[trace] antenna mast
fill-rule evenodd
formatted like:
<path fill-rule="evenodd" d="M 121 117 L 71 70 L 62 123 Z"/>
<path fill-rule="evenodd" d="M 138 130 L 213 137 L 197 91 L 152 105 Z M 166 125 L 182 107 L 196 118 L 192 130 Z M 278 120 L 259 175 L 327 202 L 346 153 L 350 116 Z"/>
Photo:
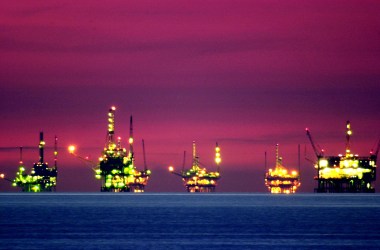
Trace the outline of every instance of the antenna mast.
<path fill-rule="evenodd" d="M 301 161 L 301 147 L 299 143 L 298 146 L 298 171 L 300 175 Z"/>
<path fill-rule="evenodd" d="M 23 164 L 22 153 L 23 148 L 21 145 L 20 150 L 20 159 L 19 164 L 22 165 Z"/>
<path fill-rule="evenodd" d="M 349 121 L 347 121 L 346 126 L 346 156 L 347 158 L 350 154 L 350 138 L 352 134 L 351 126 Z"/>
<path fill-rule="evenodd" d="M 194 140 L 193 142 L 193 167 L 196 166 L 198 167 L 199 165 L 199 160 L 197 155 L 196 154 L 196 145 Z"/>
<path fill-rule="evenodd" d="M 54 166 L 56 170 L 57 168 L 57 157 L 58 153 L 57 144 L 58 139 L 56 135 L 55 137 L 54 152 Z"/>
<path fill-rule="evenodd" d="M 146 155 L 145 150 L 145 146 L 144 139 L 142 139 L 143 154 L 144 164 L 144 170 L 146 171 L 147 170 Z"/>
<path fill-rule="evenodd" d="M 44 148 L 45 142 L 43 140 L 43 133 L 41 130 L 40 135 L 39 151 L 39 162 L 42 163 L 44 162 Z"/>
<path fill-rule="evenodd" d="M 186 155 L 186 151 L 184 151 L 183 160 L 182 168 L 182 172 L 186 171 L 185 170 Z"/>
<path fill-rule="evenodd" d="M 276 167 L 277 167 L 282 164 L 280 164 L 279 149 L 279 144 L 276 144 Z"/>
<path fill-rule="evenodd" d="M 107 140 L 108 146 L 114 143 L 114 138 L 115 122 L 115 112 L 116 108 L 117 107 L 113 106 L 109 109 L 108 116 L 108 136 Z"/>
<path fill-rule="evenodd" d="M 215 153 L 215 161 L 217 165 L 217 170 L 219 173 L 220 168 L 219 170 L 219 165 L 221 162 L 221 157 L 220 148 L 218 144 L 218 142 L 216 142 Z"/>
<path fill-rule="evenodd" d="M 267 153 L 265 150 L 264 155 L 264 161 L 265 159 L 264 163 L 265 169 L 265 173 L 267 170 Z"/>
<path fill-rule="evenodd" d="M 133 145 L 133 119 L 131 115 L 130 117 L 130 134 L 129 139 L 130 149 L 129 151 L 130 157 L 132 160 L 133 162 L 134 158 Z"/>

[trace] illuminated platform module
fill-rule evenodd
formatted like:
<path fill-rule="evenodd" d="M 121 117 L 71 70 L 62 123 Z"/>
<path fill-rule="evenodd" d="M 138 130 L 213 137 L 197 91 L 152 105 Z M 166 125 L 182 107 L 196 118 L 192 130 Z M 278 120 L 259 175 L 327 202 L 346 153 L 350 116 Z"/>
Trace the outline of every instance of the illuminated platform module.
<path fill-rule="evenodd" d="M 32 169 L 30 174 L 26 174 L 26 170 L 22 160 L 22 148 L 20 148 L 20 164 L 19 169 L 14 180 L 12 181 L 12 185 L 16 187 L 20 187 L 23 192 L 49 192 L 56 191 L 57 171 L 57 137 L 55 137 L 54 158 L 54 166 L 50 168 L 48 167 L 48 163 L 44 161 L 44 149 L 45 143 L 43 139 L 43 132 L 40 132 L 39 153 L 39 162 L 35 163 Z"/>
<path fill-rule="evenodd" d="M 184 169 L 186 152 L 185 151 L 182 169 L 180 173 L 175 172 L 172 166 L 168 167 L 170 172 L 181 177 L 188 192 L 214 192 L 217 182 L 220 178 L 219 165 L 221 163 L 221 159 L 220 148 L 216 142 L 215 151 L 215 162 L 217 165 L 217 172 L 207 172 L 206 168 L 202 168 L 200 165 L 199 158 L 196 153 L 196 145 L 193 141 L 193 151 L 192 168 L 186 170 Z"/>
<path fill-rule="evenodd" d="M 346 122 L 346 146 L 345 155 L 331 156 L 324 156 L 324 151 L 318 148 L 314 143 L 309 130 L 306 128 L 307 135 L 310 141 L 314 151 L 317 157 L 317 161 L 315 165 L 317 172 L 315 179 L 318 183 L 317 189 L 316 187 L 314 192 L 322 192 L 320 193 L 330 192 L 345 193 L 343 192 L 360 193 L 370 193 L 375 192 L 374 184 L 373 183 L 376 179 L 376 162 L 380 144 L 380 139 L 375 150 L 371 150 L 370 155 L 365 157 L 360 157 L 356 154 L 353 154 L 350 149 L 350 138 L 352 134 L 351 126 L 349 121 Z"/>
<path fill-rule="evenodd" d="M 265 184 L 268 188 L 271 193 L 287 193 L 285 194 L 295 193 L 297 189 L 301 184 L 300 181 L 300 177 L 298 172 L 293 170 L 289 173 L 287 169 L 282 165 L 282 157 L 279 157 L 279 146 L 277 143 L 276 148 L 276 165 L 274 169 L 269 169 L 265 177 Z"/>
<path fill-rule="evenodd" d="M 108 125 L 107 140 L 102 155 L 99 159 L 99 163 L 93 167 L 96 179 L 100 179 L 102 181 L 101 192 L 144 192 L 145 186 L 147 185 L 151 172 L 146 166 L 144 141 L 143 140 L 144 166 L 144 170 L 140 171 L 136 169 L 133 148 L 133 136 L 132 117 L 131 115 L 130 122 L 129 153 L 121 144 L 121 139 L 119 136 L 116 142 L 114 139 L 115 117 L 115 107 L 110 107 L 108 114 Z M 70 153 L 83 160 L 90 162 L 87 158 L 82 157 L 75 154 L 75 146 L 70 146 L 69 149 Z"/>

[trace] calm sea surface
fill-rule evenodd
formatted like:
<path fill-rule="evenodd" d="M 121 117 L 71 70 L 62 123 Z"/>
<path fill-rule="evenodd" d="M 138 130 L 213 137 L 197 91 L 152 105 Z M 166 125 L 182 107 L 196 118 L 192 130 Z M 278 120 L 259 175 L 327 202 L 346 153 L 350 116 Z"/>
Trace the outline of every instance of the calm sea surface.
<path fill-rule="evenodd" d="M 82 193 L 28 194 L 2 193 L 0 197 L 0 249 L 7 249 L 270 249 L 380 249 L 380 195 L 374 194 L 322 194 L 271 195 L 264 194 L 126 194 Z"/>

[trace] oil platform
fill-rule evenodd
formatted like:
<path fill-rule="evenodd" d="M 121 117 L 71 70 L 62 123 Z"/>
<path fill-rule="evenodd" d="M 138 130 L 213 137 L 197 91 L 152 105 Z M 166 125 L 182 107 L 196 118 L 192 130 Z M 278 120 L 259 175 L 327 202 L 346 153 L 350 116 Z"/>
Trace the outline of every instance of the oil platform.
<path fill-rule="evenodd" d="M 51 192 L 56 191 L 57 173 L 57 153 L 58 155 L 57 146 L 57 137 L 55 137 L 54 156 L 54 166 L 50 168 L 48 167 L 48 163 L 44 161 L 44 151 L 45 143 L 43 139 L 43 132 L 40 132 L 39 153 L 39 162 L 35 163 L 32 169 L 30 174 L 27 174 L 25 167 L 22 160 L 22 146 L 20 149 L 20 156 L 19 169 L 14 180 L 12 181 L 12 185 L 16 187 L 20 187 L 23 192 Z"/>
<path fill-rule="evenodd" d="M 324 151 L 317 147 L 312 138 L 310 131 L 306 128 L 306 133 L 311 143 L 313 149 L 317 158 L 317 162 L 314 164 L 317 171 L 317 176 L 313 179 L 317 180 L 318 186 L 314 190 L 315 192 L 322 193 L 371 193 L 375 192 L 374 184 L 373 183 L 376 179 L 376 161 L 380 146 L 380 139 L 376 149 L 371 151 L 369 156 L 361 157 L 351 152 L 350 145 L 350 139 L 352 135 L 351 125 L 349 121 L 346 122 L 346 142 L 345 153 L 344 155 L 340 154 L 337 156 L 325 156 Z"/>
<path fill-rule="evenodd" d="M 221 163 L 221 159 L 220 148 L 216 142 L 215 151 L 215 162 L 217 165 L 217 172 L 207 172 L 206 168 L 203 168 L 200 166 L 199 157 L 196 152 L 196 145 L 193 140 L 193 153 L 192 166 L 189 170 L 185 170 L 185 166 L 186 150 L 184 153 L 184 157 L 182 169 L 180 173 L 174 171 L 174 169 L 171 165 L 168 170 L 173 174 L 180 176 L 182 179 L 186 188 L 187 192 L 215 192 L 215 188 L 220 177 L 219 164 Z"/>
<path fill-rule="evenodd" d="M 113 106 L 109 109 L 108 116 L 108 127 L 106 143 L 102 155 L 99 159 L 99 163 L 97 164 L 90 161 L 88 159 L 75 154 L 75 146 L 69 146 L 69 152 L 79 158 L 93 164 L 96 178 L 102 181 L 100 192 L 144 192 L 145 186 L 147 185 L 151 172 L 147 167 L 145 157 L 145 148 L 144 139 L 143 142 L 144 170 L 140 171 L 136 169 L 133 148 L 133 129 L 132 117 L 131 115 L 130 120 L 129 153 L 121 144 L 121 139 L 119 136 L 116 141 L 114 137 L 115 131 L 115 112 L 116 108 Z"/>
<path fill-rule="evenodd" d="M 279 144 L 276 144 L 276 164 L 274 169 L 269 169 L 265 176 L 265 184 L 268 188 L 271 193 L 284 193 L 286 194 L 295 193 L 298 187 L 301 185 L 299 173 L 294 170 L 290 172 L 282 165 L 282 157 L 279 156 Z"/>

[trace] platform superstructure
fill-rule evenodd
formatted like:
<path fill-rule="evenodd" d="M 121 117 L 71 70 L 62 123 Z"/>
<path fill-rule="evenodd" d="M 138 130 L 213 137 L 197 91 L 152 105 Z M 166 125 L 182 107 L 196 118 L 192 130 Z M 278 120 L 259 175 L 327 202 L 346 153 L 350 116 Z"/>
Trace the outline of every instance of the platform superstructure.
<path fill-rule="evenodd" d="M 44 152 L 45 142 L 43 138 L 43 132 L 40 132 L 39 151 L 39 160 L 36 164 L 35 162 L 30 174 L 26 174 L 26 169 L 23 163 L 22 156 L 22 148 L 20 148 L 20 156 L 19 169 L 14 180 L 13 179 L 12 185 L 16 187 L 20 187 L 23 192 L 49 192 L 56 191 L 57 177 L 57 153 L 58 155 L 57 146 L 57 137 L 55 137 L 54 158 L 54 166 L 50 168 L 47 162 L 44 161 Z"/>
<path fill-rule="evenodd" d="M 266 173 L 265 178 L 265 184 L 268 188 L 271 193 L 284 193 L 286 194 L 295 193 L 298 187 L 301 185 L 299 173 L 295 170 L 290 171 L 285 167 L 283 166 L 282 161 L 282 157 L 279 156 L 279 144 L 276 144 L 276 163 L 274 169 L 270 168 Z"/>
<path fill-rule="evenodd" d="M 96 178 L 102 181 L 100 192 L 143 192 L 151 174 L 151 170 L 147 169 L 145 157 L 145 146 L 143 140 L 144 162 L 144 170 L 138 170 L 135 165 L 135 159 L 133 147 L 134 140 L 133 135 L 133 128 L 132 115 L 130 118 L 129 150 L 127 153 L 127 149 L 122 147 L 121 138 L 115 138 L 115 113 L 116 109 L 113 105 L 109 110 L 108 115 L 108 126 L 106 143 L 98 163 L 93 166 Z M 74 153 L 75 147 L 70 145 L 69 149 L 70 153 L 86 161 L 91 162 L 86 158 L 82 157 Z"/>
<path fill-rule="evenodd" d="M 169 170 L 171 173 L 181 177 L 183 181 L 186 188 L 187 192 L 215 192 L 215 188 L 220 177 L 220 171 L 219 166 L 221 162 L 221 157 L 220 148 L 217 142 L 216 144 L 215 151 L 215 162 L 217 166 L 217 171 L 213 172 L 207 172 L 207 169 L 201 166 L 196 150 L 196 144 L 193 140 L 192 155 L 192 168 L 185 170 L 185 159 L 186 153 L 184 153 L 184 160 L 181 172 L 175 172 L 174 167 L 170 166 Z"/>
<path fill-rule="evenodd" d="M 335 193 L 343 193 L 347 192 L 356 193 L 370 193 L 375 192 L 374 183 L 373 183 L 376 179 L 376 163 L 380 145 L 380 139 L 377 145 L 376 149 L 371 151 L 369 156 L 360 156 L 351 152 L 350 143 L 350 139 L 352 135 L 351 123 L 347 120 L 346 127 L 346 141 L 345 154 L 340 154 L 337 156 L 325 156 L 324 150 L 322 150 L 315 144 L 310 132 L 307 128 L 306 132 L 315 153 L 317 160 L 314 166 L 317 171 L 317 175 L 315 177 L 318 186 L 315 188 L 315 192 L 326 193 L 326 192 Z"/>

